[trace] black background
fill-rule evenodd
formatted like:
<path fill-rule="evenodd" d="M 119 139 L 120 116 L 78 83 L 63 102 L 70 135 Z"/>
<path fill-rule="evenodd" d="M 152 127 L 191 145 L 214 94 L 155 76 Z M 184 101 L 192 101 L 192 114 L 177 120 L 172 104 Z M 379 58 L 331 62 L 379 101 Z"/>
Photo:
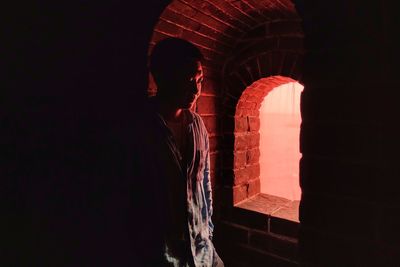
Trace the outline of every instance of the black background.
<path fill-rule="evenodd" d="M 141 110 L 147 87 L 147 51 L 154 24 L 168 1 L 62 1 L 18 3 L 2 7 L 3 29 L 1 60 L 0 135 L 1 156 L 0 167 L 0 266 L 136 266 L 135 254 L 132 250 L 140 214 L 128 205 L 135 182 L 129 168 L 133 168 L 129 162 L 135 152 L 135 135 L 140 129 Z"/>

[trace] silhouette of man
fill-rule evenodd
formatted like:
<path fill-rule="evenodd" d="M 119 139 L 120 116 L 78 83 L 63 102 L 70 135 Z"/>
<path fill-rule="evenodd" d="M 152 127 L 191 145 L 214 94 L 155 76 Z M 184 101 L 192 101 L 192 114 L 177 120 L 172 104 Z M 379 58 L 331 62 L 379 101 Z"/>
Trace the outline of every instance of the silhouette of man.
<path fill-rule="evenodd" d="M 203 57 L 199 49 L 192 44 L 184 40 L 176 38 L 169 38 L 161 41 L 154 47 L 150 60 L 150 70 L 157 86 L 157 95 L 149 99 L 149 107 L 145 112 L 149 114 L 144 125 L 146 130 L 142 140 L 143 149 L 141 153 L 142 165 L 147 165 L 145 169 L 140 165 L 142 181 L 147 181 L 144 190 L 152 195 L 151 203 L 147 202 L 146 217 L 147 221 L 143 225 L 151 230 L 144 232 L 139 232 L 142 236 L 141 240 L 144 244 L 138 257 L 148 257 L 145 263 L 149 266 L 207 266 L 225 266 L 216 252 L 212 242 L 213 226 L 211 219 L 212 211 L 212 192 L 210 180 L 210 162 L 208 133 L 200 116 L 192 110 L 200 94 L 203 80 L 203 71 L 201 61 Z"/>

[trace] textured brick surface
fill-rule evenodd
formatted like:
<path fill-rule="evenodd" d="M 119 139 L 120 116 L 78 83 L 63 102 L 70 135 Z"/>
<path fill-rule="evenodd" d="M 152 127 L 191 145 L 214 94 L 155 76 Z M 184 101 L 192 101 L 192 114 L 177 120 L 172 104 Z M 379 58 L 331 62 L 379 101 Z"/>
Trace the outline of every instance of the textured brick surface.
<path fill-rule="evenodd" d="M 400 194 L 397 186 L 398 166 L 399 135 L 393 123 L 398 119 L 398 44 L 395 40 L 398 8 L 387 1 L 364 2 L 358 1 L 346 3 L 334 2 L 296 3 L 302 14 L 303 22 L 296 13 L 292 1 L 257 1 L 253 0 L 233 1 L 207 1 L 183 0 L 172 2 L 156 26 L 151 43 L 169 36 L 181 36 L 200 46 L 205 55 L 205 72 L 207 77 L 213 77 L 212 81 L 205 83 L 203 93 L 198 104 L 198 110 L 205 118 L 207 129 L 215 135 L 209 140 L 212 151 L 225 150 L 222 160 L 226 173 L 220 179 L 224 181 L 226 195 L 221 198 L 227 203 L 242 201 L 256 193 L 258 180 L 251 168 L 257 164 L 259 140 L 255 134 L 259 131 L 258 110 L 261 99 L 273 88 L 285 82 L 284 80 L 269 80 L 269 85 L 258 86 L 253 84 L 262 77 L 283 76 L 305 83 L 301 106 L 303 122 L 301 133 L 301 150 L 303 154 L 300 169 L 303 198 L 301 205 L 301 220 L 306 230 L 300 235 L 300 246 L 304 266 L 343 266 L 343 261 L 349 266 L 398 266 L 398 211 L 393 203 L 398 203 Z M 287 266 L 249 246 L 241 246 L 234 244 L 231 251 L 237 252 L 238 259 L 227 266 L 255 266 L 262 262 L 264 266 Z M 270 230 L 275 234 L 296 237 L 296 226 L 276 218 L 269 221 Z M 261 233 L 257 242 L 267 242 L 273 252 L 285 258 L 289 267 L 292 255 L 277 241 L 274 246 L 263 239 Z M 230 218 L 253 228 L 260 228 L 253 214 L 245 213 L 240 220 Z M 213 169 L 218 163 L 218 156 L 213 156 Z M 304 48 L 308 52 L 304 60 Z"/>

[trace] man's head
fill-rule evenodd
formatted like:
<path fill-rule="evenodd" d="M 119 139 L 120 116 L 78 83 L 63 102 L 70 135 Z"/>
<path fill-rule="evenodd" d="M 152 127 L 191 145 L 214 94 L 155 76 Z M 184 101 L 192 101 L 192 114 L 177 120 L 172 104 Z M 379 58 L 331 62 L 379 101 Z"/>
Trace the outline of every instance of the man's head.
<path fill-rule="evenodd" d="M 203 72 L 201 62 L 203 57 L 199 49 L 189 42 L 176 38 L 169 38 L 163 40 L 156 44 L 152 52 L 150 62 L 150 70 L 157 85 L 157 96 L 163 100 L 179 108 L 191 108 L 200 94 L 201 88 L 201 83 L 203 80 Z"/>

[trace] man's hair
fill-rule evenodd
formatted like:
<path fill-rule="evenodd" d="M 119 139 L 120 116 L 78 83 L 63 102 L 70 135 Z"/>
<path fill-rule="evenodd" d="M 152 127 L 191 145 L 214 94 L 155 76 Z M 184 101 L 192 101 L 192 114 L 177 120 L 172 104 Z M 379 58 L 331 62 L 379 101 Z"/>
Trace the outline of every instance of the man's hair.
<path fill-rule="evenodd" d="M 193 44 L 185 40 L 178 38 L 167 38 L 157 43 L 154 47 L 151 54 L 149 67 L 154 79 L 157 84 L 162 80 L 168 79 L 169 77 L 173 77 L 180 72 L 184 70 L 188 67 L 188 64 L 193 64 L 193 61 L 201 61 L 203 58 L 201 51 Z"/>

